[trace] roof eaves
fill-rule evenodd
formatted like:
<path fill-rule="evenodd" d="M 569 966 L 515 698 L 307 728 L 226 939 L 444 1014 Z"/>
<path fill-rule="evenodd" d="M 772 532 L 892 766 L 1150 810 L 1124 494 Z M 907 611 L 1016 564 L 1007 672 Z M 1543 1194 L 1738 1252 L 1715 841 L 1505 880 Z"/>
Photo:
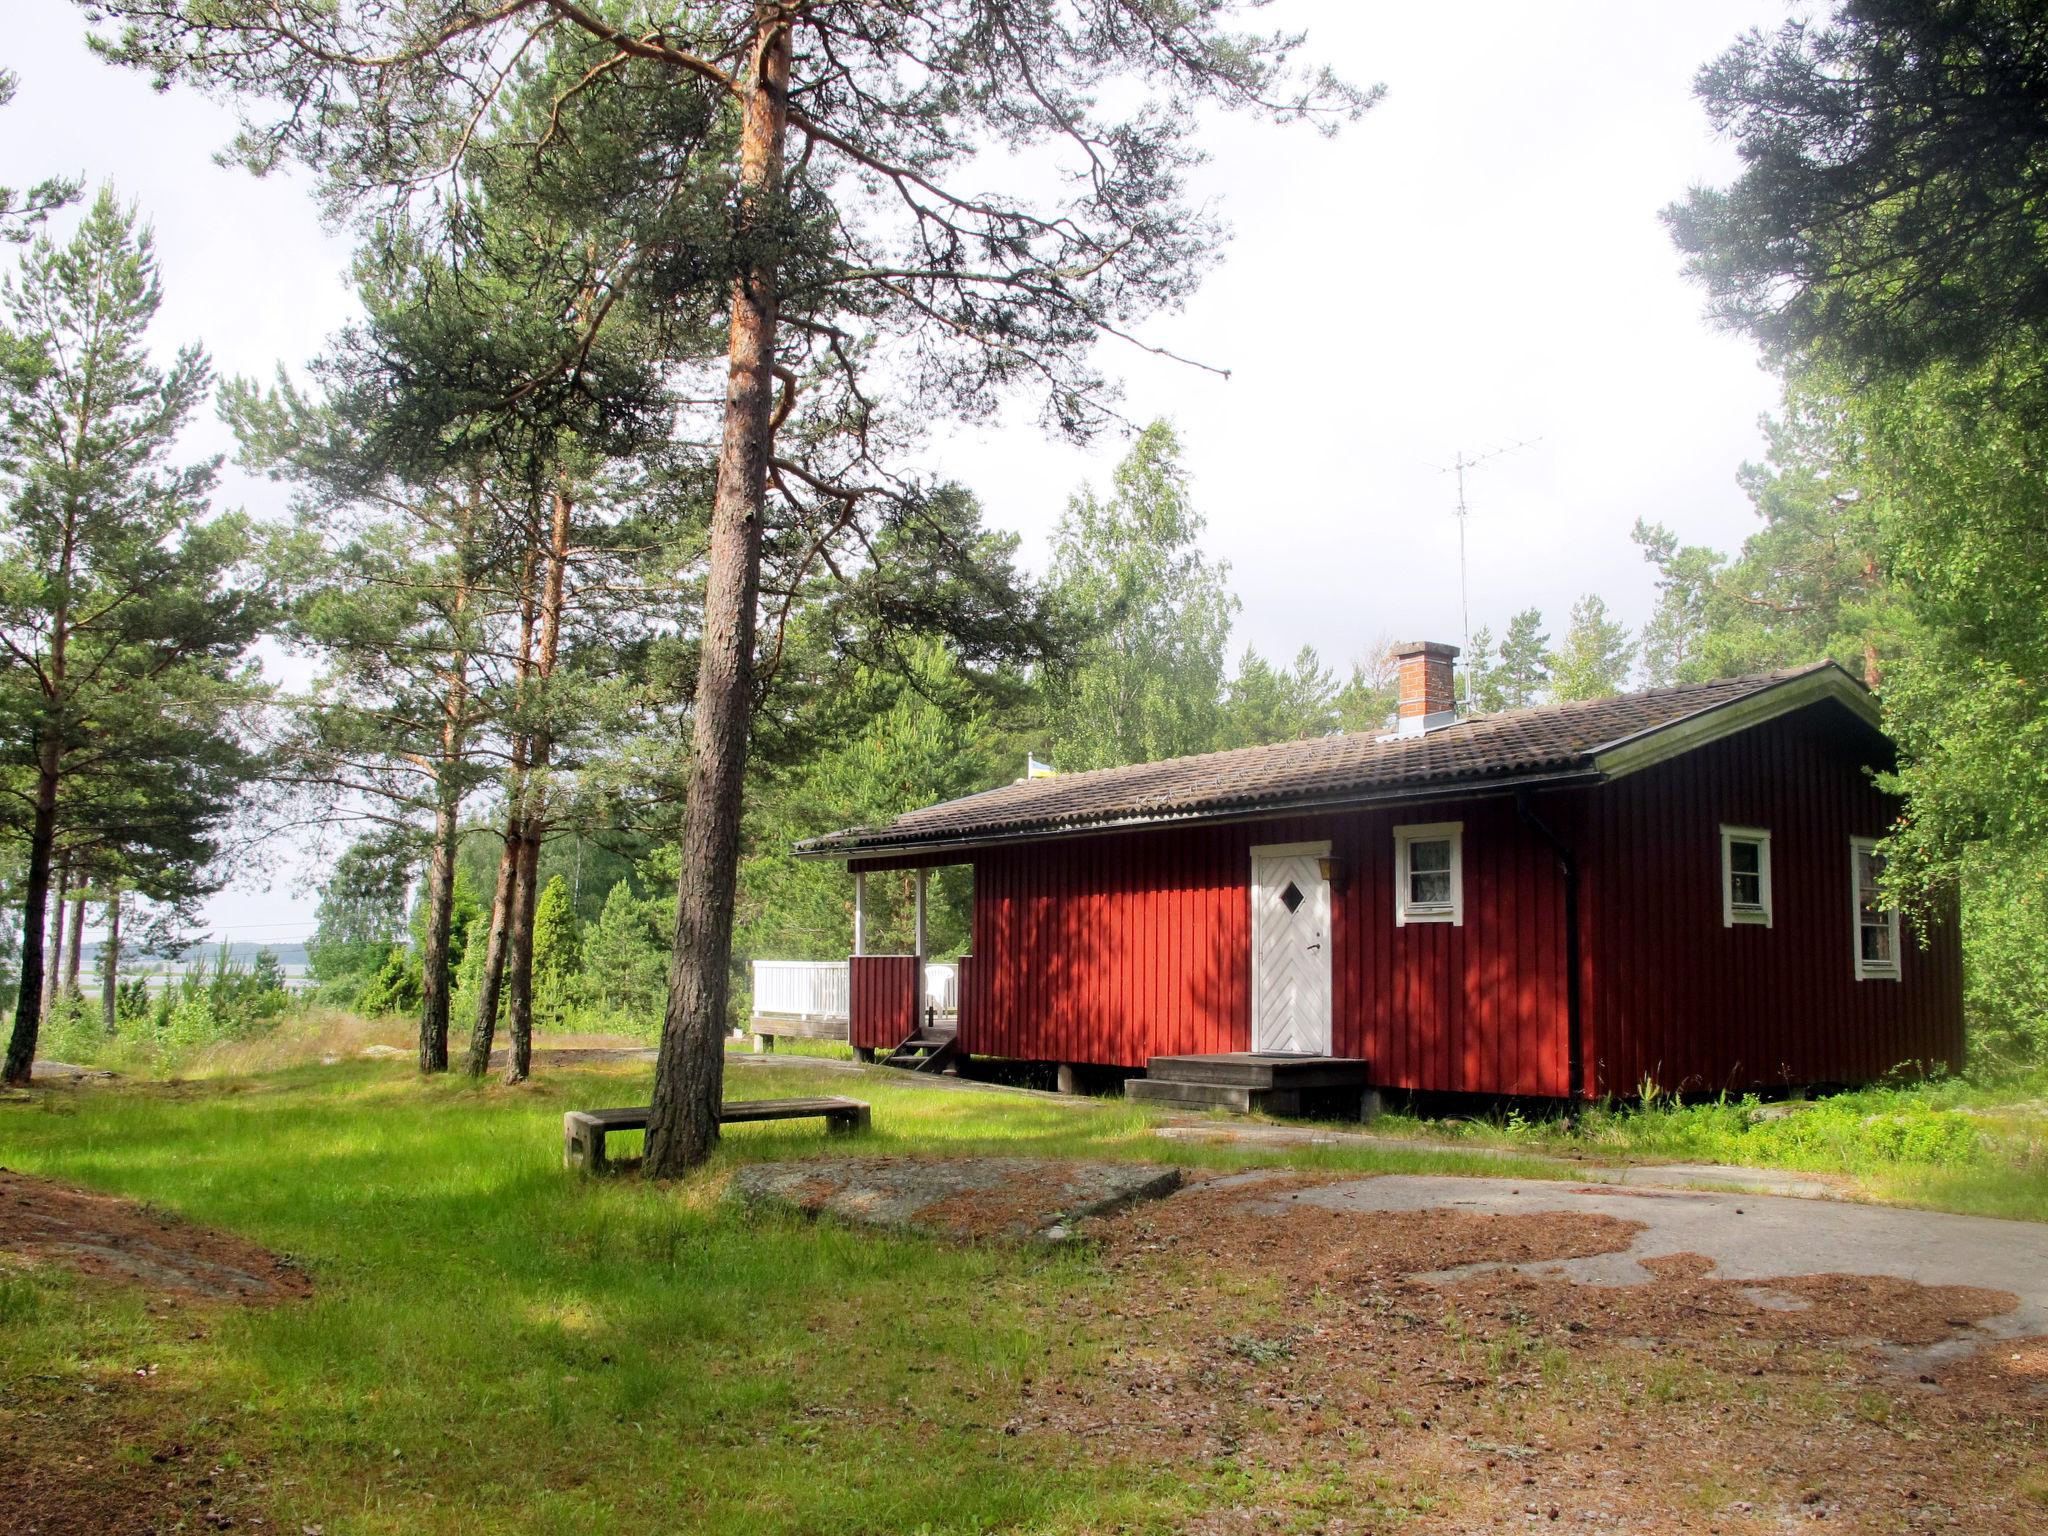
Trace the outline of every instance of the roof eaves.
<path fill-rule="evenodd" d="M 960 852 L 1155 827 L 1196 824 L 1229 824 L 1379 805 L 1486 796 L 1519 789 L 1596 782 L 1601 774 L 1569 762 L 1556 768 L 1496 777 L 1451 778 L 1312 797 L 1273 796 L 1267 803 L 1236 803 L 1197 809 L 1094 818 L 1075 816 L 1021 822 L 981 832 L 923 838 L 839 840 L 847 834 L 831 834 L 795 844 L 792 854 L 801 859 L 830 860 Z"/>
<path fill-rule="evenodd" d="M 1794 670 L 1764 685 L 1606 743 L 1588 755 L 1605 778 L 1619 778 L 1692 751 L 1808 705 L 1830 699 L 1840 702 L 1875 731 L 1882 727 L 1873 695 L 1831 659 Z"/>

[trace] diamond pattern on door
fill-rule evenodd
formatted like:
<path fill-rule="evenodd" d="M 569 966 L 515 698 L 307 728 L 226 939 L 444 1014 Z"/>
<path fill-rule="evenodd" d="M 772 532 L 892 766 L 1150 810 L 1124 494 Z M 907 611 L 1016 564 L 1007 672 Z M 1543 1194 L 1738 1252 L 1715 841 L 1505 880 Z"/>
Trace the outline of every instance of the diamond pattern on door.
<path fill-rule="evenodd" d="M 1252 1049 L 1263 1052 L 1326 1055 L 1331 1051 L 1331 995 L 1330 891 L 1318 861 L 1330 851 L 1327 843 L 1252 848 Z"/>

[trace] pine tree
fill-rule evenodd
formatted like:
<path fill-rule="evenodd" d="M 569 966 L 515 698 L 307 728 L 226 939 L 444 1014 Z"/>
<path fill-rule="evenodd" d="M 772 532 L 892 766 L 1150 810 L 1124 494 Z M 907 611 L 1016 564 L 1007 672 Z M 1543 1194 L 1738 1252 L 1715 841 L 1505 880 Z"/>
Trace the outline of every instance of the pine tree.
<path fill-rule="evenodd" d="M 1604 600 L 1590 593 L 1574 604 L 1569 627 L 1561 644 L 1547 658 L 1553 699 L 1559 703 L 1612 697 L 1626 686 L 1635 651 L 1627 627 L 1610 618 Z"/>
<path fill-rule="evenodd" d="M 1362 656 L 1353 663 L 1348 679 L 1340 690 L 1336 702 L 1339 727 L 1348 733 L 1379 734 L 1391 729 L 1398 704 L 1399 670 L 1394 655 L 1394 637 L 1383 631 L 1375 635 Z"/>
<path fill-rule="evenodd" d="M 212 382 L 204 354 L 186 348 L 165 372 L 150 361 L 145 336 L 162 301 L 150 236 L 110 190 L 102 191 L 66 245 L 38 237 L 0 295 L 12 326 L 4 338 L 9 365 L 0 375 L 0 638 L 10 662 L 0 673 L 0 816 L 26 845 L 19 996 L 4 1078 L 26 1081 L 36 1044 L 51 870 L 61 856 L 92 876 L 118 872 L 127 887 L 176 906 L 205 891 L 217 834 L 235 809 L 252 765 L 241 743 L 260 689 L 241 661 L 274 612 L 270 592 L 245 569 L 258 550 L 244 518 L 203 516 L 216 465 L 173 466 L 170 449 Z"/>
<path fill-rule="evenodd" d="M 350 0 L 219 0 L 202 8 L 110 0 L 104 13 L 129 25 L 106 49 L 123 62 L 238 94 L 251 120 L 239 144 L 247 162 L 265 169 L 292 155 L 314 164 L 339 205 L 379 188 L 410 201 L 511 89 L 506 60 L 559 48 L 590 60 L 555 102 L 570 118 L 639 103 L 642 113 L 702 109 L 722 176 L 697 180 L 701 159 L 664 153 L 617 163 L 603 200 L 637 210 L 666 237 L 636 239 L 632 281 L 667 290 L 678 308 L 702 306 L 708 285 L 728 287 L 726 366 L 682 829 L 675 956 L 645 1160 L 650 1174 L 670 1177 L 703 1160 L 717 1133 L 735 885 L 752 719 L 764 532 L 777 521 L 823 531 L 886 514 L 903 480 L 878 461 L 934 416 L 982 414 L 1019 383 L 1041 390 L 1048 422 L 1082 436 L 1114 419 L 1092 345 L 1184 297 L 1216 246 L 1219 232 L 1184 187 L 1204 104 L 1330 124 L 1365 110 L 1373 96 L 1292 66 L 1293 38 L 1231 32 L 1239 8 L 1226 2 L 1162 11 L 1154 0 L 1094 0 L 1053 8 L 1028 0 L 722 0 L 667 13 L 657 34 L 621 29 L 605 8 L 525 3 L 472 9 Z M 1022 165 L 1041 147 L 1070 158 L 1075 176 L 1025 178 L 1053 196 L 988 189 L 986 149 L 997 142 Z M 550 136 L 532 137 L 528 157 L 546 177 Z M 896 417 L 876 405 L 887 386 L 899 396 Z"/>
<path fill-rule="evenodd" d="M 1500 663 L 1496 672 L 1498 707 L 1507 709 L 1524 708 L 1539 701 L 1549 680 L 1549 637 L 1543 630 L 1543 619 L 1539 609 L 1529 608 L 1512 615 L 1499 648 Z"/>
<path fill-rule="evenodd" d="M 1217 744 L 1226 748 L 1319 737 L 1339 729 L 1342 719 L 1340 686 L 1312 647 L 1303 646 L 1290 670 L 1282 671 L 1271 666 L 1253 648 L 1246 651 L 1224 701 L 1222 729 Z"/>
<path fill-rule="evenodd" d="M 1227 567 L 1211 563 L 1198 546 L 1205 521 L 1192 504 L 1177 437 L 1166 422 L 1154 422 L 1139 438 L 1114 471 L 1111 494 L 1104 500 L 1087 488 L 1073 495 L 1055 533 L 1050 581 L 1060 601 L 1092 632 L 1070 667 L 1055 675 L 1048 688 L 1056 768 L 1070 772 L 1209 751 L 1219 741 L 1226 641 L 1237 602 L 1227 589 Z"/>
<path fill-rule="evenodd" d="M 0 240 L 23 241 L 54 211 L 75 201 L 81 185 L 75 178 L 50 177 L 22 191 L 0 185 Z M 9 105 L 18 89 L 18 77 L 12 70 L 0 69 L 0 108 Z"/>

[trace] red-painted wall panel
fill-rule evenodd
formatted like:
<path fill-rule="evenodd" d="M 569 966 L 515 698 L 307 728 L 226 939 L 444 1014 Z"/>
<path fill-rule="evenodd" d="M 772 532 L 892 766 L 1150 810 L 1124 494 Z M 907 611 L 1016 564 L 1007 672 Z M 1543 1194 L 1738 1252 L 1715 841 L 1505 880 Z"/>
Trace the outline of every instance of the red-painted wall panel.
<path fill-rule="evenodd" d="M 1959 1069 L 1963 1051 L 1960 942 L 1952 911 L 1930 926 L 1923 946 L 1902 922 L 1901 979 L 1856 981 L 1850 850 L 1852 836 L 1882 836 L 1897 815 L 1897 802 L 1870 782 L 1872 744 L 1866 732 L 1829 707 L 1786 717 L 1642 771 L 1584 796 L 1588 931 L 1597 977 L 1587 994 L 1588 1080 L 1596 1093 L 1635 1094 L 1645 1081 L 1685 1091 L 1739 1090 L 1786 1084 L 1866 1081 L 1908 1062 L 1937 1062 Z M 1758 827 L 1771 833 L 1773 925 L 1723 926 L 1720 826 Z"/>
<path fill-rule="evenodd" d="M 856 1047 L 892 1050 L 918 1028 L 923 989 L 920 959 L 914 955 L 854 956 L 849 961 L 849 1043 Z"/>
<path fill-rule="evenodd" d="M 1555 862 L 1504 799 L 1223 826 L 1146 831 L 987 850 L 975 856 L 974 956 L 959 1040 L 968 1053 L 1141 1067 L 1152 1056 L 1250 1049 L 1248 868 L 1254 845 L 1328 839 L 1346 868 L 1333 904 L 1333 1050 L 1372 1061 L 1376 1080 L 1389 1087 L 1537 1094 L 1565 1093 L 1562 931 Z M 1464 820 L 1466 923 L 1395 926 L 1393 919 L 1393 829 L 1398 823 Z"/>
<path fill-rule="evenodd" d="M 1374 1081 L 1391 1088 L 1560 1097 L 1569 1092 L 1564 885 L 1555 852 L 1505 796 L 1231 825 L 1157 829 L 983 850 L 974 856 L 973 963 L 963 971 L 960 1043 L 971 1054 L 1142 1067 L 1150 1056 L 1249 1049 L 1249 868 L 1253 845 L 1328 839 L 1346 869 L 1333 903 L 1333 1051 L 1369 1060 Z M 1936 924 L 1924 949 L 1907 943 L 1901 982 L 1854 981 L 1849 836 L 1882 834 L 1897 809 L 1868 779 L 1869 734 L 1832 710 L 1812 710 L 1752 730 L 1609 785 L 1533 794 L 1529 806 L 1577 855 L 1581 871 L 1582 1081 L 1592 1093 L 1633 1094 L 1645 1079 L 1687 1090 L 1870 1079 L 1909 1059 L 1961 1064 L 1960 952 L 1953 920 Z M 1402 823 L 1462 821 L 1464 924 L 1395 925 L 1393 828 Z M 1725 929 L 1721 924 L 1719 826 L 1758 825 L 1773 831 L 1774 927 Z"/>

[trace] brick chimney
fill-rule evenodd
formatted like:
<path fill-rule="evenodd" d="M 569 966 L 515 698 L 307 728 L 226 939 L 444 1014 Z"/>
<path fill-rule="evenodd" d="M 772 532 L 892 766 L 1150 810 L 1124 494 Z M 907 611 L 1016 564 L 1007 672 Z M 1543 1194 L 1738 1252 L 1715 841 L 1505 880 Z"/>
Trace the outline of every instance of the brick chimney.
<path fill-rule="evenodd" d="M 1452 723 L 1456 718 L 1454 662 L 1460 653 L 1457 647 L 1437 642 L 1419 641 L 1396 645 L 1391 653 L 1398 663 L 1398 703 L 1396 737 L 1421 735 L 1428 730 Z"/>

